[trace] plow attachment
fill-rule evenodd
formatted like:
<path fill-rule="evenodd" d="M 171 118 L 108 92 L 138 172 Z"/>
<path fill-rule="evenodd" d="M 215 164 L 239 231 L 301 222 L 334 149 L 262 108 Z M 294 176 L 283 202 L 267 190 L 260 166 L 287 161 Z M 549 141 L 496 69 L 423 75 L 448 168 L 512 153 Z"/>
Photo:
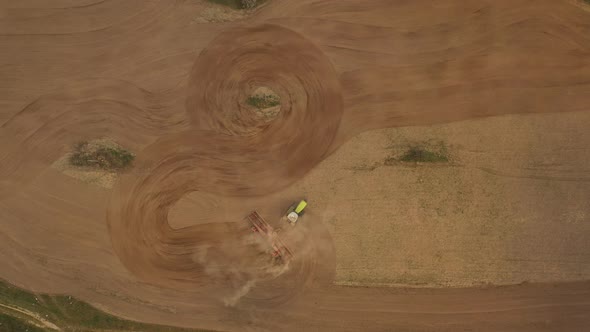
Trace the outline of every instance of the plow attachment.
<path fill-rule="evenodd" d="M 271 248 L 271 255 L 276 258 L 280 259 L 282 262 L 286 262 L 293 258 L 293 254 L 287 247 L 280 239 L 276 231 L 255 211 L 252 211 L 245 219 L 249 224 L 252 231 L 258 233 L 264 238 Z"/>

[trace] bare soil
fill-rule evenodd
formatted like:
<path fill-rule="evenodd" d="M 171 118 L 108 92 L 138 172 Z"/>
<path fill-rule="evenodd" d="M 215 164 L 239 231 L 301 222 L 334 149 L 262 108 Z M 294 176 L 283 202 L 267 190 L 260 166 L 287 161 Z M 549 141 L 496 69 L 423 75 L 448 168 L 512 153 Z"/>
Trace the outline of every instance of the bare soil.
<path fill-rule="evenodd" d="M 590 111 L 565 114 L 513 115 L 424 127 L 397 128 L 366 132 L 353 139 L 319 165 L 300 184 L 326 224 L 333 238 L 337 258 L 335 283 L 345 285 L 410 286 L 418 287 L 449 286 L 454 287 L 582 280 L 590 279 L 590 241 L 589 206 L 587 200 L 590 195 L 588 180 L 590 150 L 586 142 L 590 142 Z M 448 163 L 425 163 L 387 162 L 404 154 L 408 146 L 424 145 L 434 151 L 442 145 L 450 159 Z M 314 183 L 330 183 L 319 187 Z"/>
<path fill-rule="evenodd" d="M 199 1 L 35 1 L 2 1 L 0 13 L 0 136 L 0 277 L 31 290 L 74 295 L 118 316 L 146 322 L 222 330 L 457 331 L 581 331 L 589 325 L 590 285 L 587 280 L 588 206 L 581 197 L 587 197 L 588 109 L 590 102 L 590 13 L 576 2 L 563 0 L 517 1 L 445 1 L 434 6 L 428 1 L 351 1 L 274 0 L 249 16 L 235 21 L 200 19 L 208 5 Z M 76 142 L 108 137 L 138 154 L 133 169 L 119 178 L 111 190 L 105 190 L 66 175 L 51 166 Z M 254 208 L 277 226 L 284 209 L 295 200 L 316 192 L 317 209 L 311 209 L 299 226 L 283 233 L 297 257 L 285 271 L 275 271 L 241 219 Z M 448 166 L 380 166 L 372 163 L 414 141 L 447 144 L 452 159 Z M 265 124 L 240 104 L 253 86 L 267 86 L 281 97 L 281 110 L 276 119 Z M 335 283 L 469 285 L 491 282 L 510 283 L 521 280 L 555 282 L 502 287 L 447 289 L 370 288 L 344 287 Z M 348 155 L 337 150 L 360 133 L 373 129 L 420 126 L 400 131 L 384 146 L 383 134 L 370 133 L 352 141 Z M 534 116 L 502 123 L 492 117 L 536 112 Z M 386 261 L 374 258 L 391 245 L 384 233 L 398 238 Z M 323 164 L 339 165 L 330 172 L 343 178 L 317 177 Z M 458 122 L 489 117 L 478 125 Z M 452 127 L 437 127 L 435 135 L 428 126 L 445 123 Z M 541 113 L 554 116 L 541 121 Z"/>

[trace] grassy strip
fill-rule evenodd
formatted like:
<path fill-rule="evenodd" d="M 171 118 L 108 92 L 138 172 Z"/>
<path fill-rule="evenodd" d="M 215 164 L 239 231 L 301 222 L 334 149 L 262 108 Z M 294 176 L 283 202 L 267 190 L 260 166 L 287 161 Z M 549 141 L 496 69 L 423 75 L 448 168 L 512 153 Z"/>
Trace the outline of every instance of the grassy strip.
<path fill-rule="evenodd" d="M 122 319 L 101 311 L 84 302 L 78 300 L 70 296 L 41 294 L 37 295 L 11 285 L 0 280 L 0 303 L 21 308 L 35 313 L 58 326 L 65 331 L 78 331 L 97 330 L 122 331 L 171 332 L 206 331 L 142 323 Z M 35 327 L 28 327 L 27 323 L 16 317 L 0 313 L 0 331 L 12 331 L 4 326 L 15 326 L 15 331 L 23 332 L 27 328 L 31 331 L 43 331 Z M 25 326 L 24 330 L 18 326 Z"/>
<path fill-rule="evenodd" d="M 7 314 L 0 312 L 0 331 L 7 332 L 42 332 L 45 330 L 39 327 L 29 324 L 22 320 Z"/>

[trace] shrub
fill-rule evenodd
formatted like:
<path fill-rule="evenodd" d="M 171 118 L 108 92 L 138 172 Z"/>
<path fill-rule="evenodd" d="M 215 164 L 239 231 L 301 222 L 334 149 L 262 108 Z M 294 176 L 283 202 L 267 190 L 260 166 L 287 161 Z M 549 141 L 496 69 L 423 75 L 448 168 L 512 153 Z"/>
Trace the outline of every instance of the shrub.
<path fill-rule="evenodd" d="M 259 1 L 255 0 L 241 0 L 241 7 L 245 9 L 250 9 L 256 7 L 258 3 L 257 2 Z"/>
<path fill-rule="evenodd" d="M 448 157 L 443 154 L 430 151 L 424 149 L 419 147 L 411 147 L 400 159 L 401 161 L 406 162 L 448 162 Z"/>
<path fill-rule="evenodd" d="M 234 9 L 250 9 L 254 8 L 259 5 L 262 1 L 258 0 L 208 0 L 208 1 L 222 5 L 224 5 Z"/>
<path fill-rule="evenodd" d="M 74 151 L 69 159 L 70 163 L 75 166 L 86 167 L 94 167 L 106 170 L 117 170 L 122 169 L 130 165 L 134 159 L 134 155 L 131 153 L 119 147 L 92 145 L 87 142 L 81 142 L 76 145 Z"/>
<path fill-rule="evenodd" d="M 263 109 L 276 106 L 280 104 L 280 100 L 279 97 L 271 95 L 255 95 L 248 97 L 247 102 L 250 105 L 255 107 L 259 109 Z"/>

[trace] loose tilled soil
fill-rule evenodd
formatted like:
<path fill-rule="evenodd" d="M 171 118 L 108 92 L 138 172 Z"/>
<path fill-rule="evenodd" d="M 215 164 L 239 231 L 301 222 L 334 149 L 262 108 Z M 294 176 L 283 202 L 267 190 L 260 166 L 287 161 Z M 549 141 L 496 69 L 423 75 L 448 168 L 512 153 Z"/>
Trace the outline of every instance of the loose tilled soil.
<path fill-rule="evenodd" d="M 212 5 L 199 1 L 106 1 L 0 1 L 0 148 L 0 278 L 36 291 L 69 293 L 117 315 L 147 322 L 225 330 L 476 331 L 579 331 L 590 324 L 590 283 L 579 282 L 457 289 L 353 288 L 334 285 L 338 263 L 336 231 L 311 212 L 302 227 L 283 230 L 285 240 L 297 254 L 286 269 L 274 267 L 262 251 L 263 244 L 240 220 L 255 207 L 277 227 L 278 217 L 296 196 L 281 195 L 353 137 L 370 129 L 429 125 L 508 114 L 588 111 L 590 100 L 590 13 L 576 1 L 560 0 L 445 1 L 339 0 L 275 0 L 250 14 L 220 19 L 202 18 Z M 137 154 L 133 169 L 120 175 L 112 189 L 91 185 L 64 174 L 50 166 L 65 155 L 77 141 L 107 138 Z M 266 86 L 280 96 L 281 108 L 274 120 L 268 122 L 241 105 L 255 86 Z M 197 223 L 169 224 L 169 211 L 189 193 L 204 211 L 195 216 Z M 588 149 L 575 135 L 562 148 Z M 575 181 L 588 184 L 588 172 L 579 172 Z M 220 209 L 215 211 L 205 202 L 216 201 Z M 580 223 L 589 223 L 586 213 Z"/>

